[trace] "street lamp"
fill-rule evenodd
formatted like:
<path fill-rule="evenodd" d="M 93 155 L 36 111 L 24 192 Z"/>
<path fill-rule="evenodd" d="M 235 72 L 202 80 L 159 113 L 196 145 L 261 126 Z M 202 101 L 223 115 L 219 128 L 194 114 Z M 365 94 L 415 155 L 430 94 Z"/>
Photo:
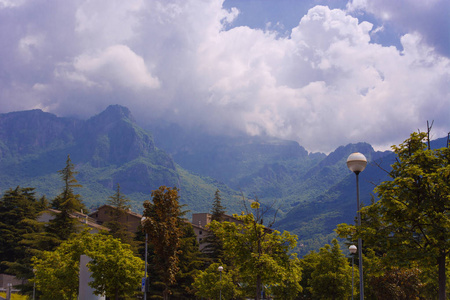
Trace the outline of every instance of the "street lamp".
<path fill-rule="evenodd" d="M 356 174 L 356 181 L 357 203 L 357 211 L 358 227 L 361 227 L 360 200 L 359 199 L 359 173 L 363 171 L 367 164 L 367 159 L 363 154 L 359 153 L 352 153 L 347 160 L 347 165 L 350 170 Z M 358 251 L 359 261 L 360 283 L 360 299 L 363 300 L 364 298 L 363 272 L 363 267 L 362 246 L 362 242 L 361 238 L 358 238 Z"/>
<path fill-rule="evenodd" d="M 222 281 L 221 283 L 222 279 L 222 276 L 223 266 L 219 266 L 218 269 L 218 270 L 220 274 L 220 287 L 219 300 L 221 300 L 221 295 L 222 285 Z"/>
<path fill-rule="evenodd" d="M 37 271 L 34 267 L 33 270 L 32 269 L 34 275 L 33 290 L 33 295 L 32 299 L 35 300 L 35 295 L 36 279 L 36 271 Z"/>
<path fill-rule="evenodd" d="M 144 282 L 144 300 L 148 299 L 147 298 L 147 259 L 148 253 L 147 255 L 148 247 L 148 234 L 144 227 L 146 219 L 147 219 L 146 217 L 142 217 L 141 220 L 141 224 L 145 233 L 145 263 Z"/>
<path fill-rule="evenodd" d="M 357 249 L 358 248 L 354 245 L 351 245 L 349 248 L 350 254 L 351 252 L 352 264 L 352 300 L 353 300 L 354 292 L 354 254 L 356 253 Z"/>

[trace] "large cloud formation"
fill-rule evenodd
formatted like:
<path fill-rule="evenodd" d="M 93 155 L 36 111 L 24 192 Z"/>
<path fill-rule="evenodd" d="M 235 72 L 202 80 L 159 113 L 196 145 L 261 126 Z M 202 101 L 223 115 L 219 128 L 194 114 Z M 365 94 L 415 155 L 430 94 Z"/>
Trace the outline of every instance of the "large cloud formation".
<path fill-rule="evenodd" d="M 296 140 L 308 150 L 326 152 L 349 142 L 366 141 L 376 146 L 383 147 L 401 142 L 411 132 L 423 127 L 427 120 L 434 120 L 435 136 L 442 136 L 449 131 L 450 99 L 450 61 L 445 47 L 422 18 L 420 24 L 409 27 L 407 18 L 395 12 L 389 1 L 353 1 L 343 9 L 331 9 L 326 6 L 314 6 L 304 15 L 298 15 L 298 24 L 286 37 L 268 29 L 253 29 L 245 26 L 233 27 L 233 23 L 239 15 L 238 9 L 224 9 L 222 0 L 136 0 L 86 1 L 31 0 L 13 1 L 0 0 L 0 36 L 2 43 L 0 50 L 0 112 L 38 108 L 64 116 L 90 117 L 111 104 L 121 104 L 129 107 L 140 123 L 153 122 L 159 119 L 188 126 L 196 126 L 216 132 L 246 132 L 252 134 L 265 134 Z M 404 33 L 400 38 L 401 47 L 387 46 L 374 42 L 373 37 L 384 27 L 356 19 L 362 11 L 393 23 L 402 24 Z M 423 16 L 417 11 L 426 11 L 428 16 L 446 6 L 445 1 L 423 1 L 429 9 L 425 10 L 418 4 L 408 8 L 411 15 Z M 440 36 L 449 36 L 449 26 L 441 28 Z"/>

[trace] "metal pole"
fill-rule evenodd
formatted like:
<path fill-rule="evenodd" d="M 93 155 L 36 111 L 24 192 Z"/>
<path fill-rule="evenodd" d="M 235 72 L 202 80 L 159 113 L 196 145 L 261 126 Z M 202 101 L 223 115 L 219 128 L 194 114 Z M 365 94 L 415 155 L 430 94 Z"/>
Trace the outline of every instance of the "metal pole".
<path fill-rule="evenodd" d="M 222 283 L 221 284 L 222 278 L 222 271 L 220 271 L 220 290 L 219 295 L 220 295 L 219 299 L 221 300 L 222 299 L 221 295 Z"/>
<path fill-rule="evenodd" d="M 352 258 L 352 297 L 351 299 L 353 300 L 354 298 L 354 256 L 355 255 L 351 254 Z"/>
<path fill-rule="evenodd" d="M 360 299 L 363 300 L 364 298 L 364 292 L 363 271 L 363 266 L 362 245 L 362 240 L 359 236 L 358 241 L 358 250 L 359 262 L 360 282 Z M 359 188 L 359 172 L 355 172 L 356 176 L 357 197 L 357 209 L 358 227 L 361 228 L 361 216 L 360 209 Z"/>
<path fill-rule="evenodd" d="M 147 298 L 147 261 L 148 253 L 147 255 L 148 247 L 148 234 L 146 231 L 145 240 L 145 271 L 144 275 L 145 279 L 144 290 L 144 300 L 148 299 Z"/>

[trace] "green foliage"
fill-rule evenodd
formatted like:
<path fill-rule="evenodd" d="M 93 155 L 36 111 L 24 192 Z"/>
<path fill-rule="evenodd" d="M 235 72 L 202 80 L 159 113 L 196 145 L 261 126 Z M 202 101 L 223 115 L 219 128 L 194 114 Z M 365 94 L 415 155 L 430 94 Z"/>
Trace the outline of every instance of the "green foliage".
<path fill-rule="evenodd" d="M 202 250 L 210 260 L 216 262 L 225 260 L 224 255 L 224 249 L 222 240 L 211 231 L 208 231 L 206 236 L 201 242 L 204 246 Z M 225 207 L 221 204 L 221 200 L 220 191 L 217 189 L 215 193 L 214 199 L 211 211 L 211 221 L 215 221 L 222 222 L 225 212 Z"/>
<path fill-rule="evenodd" d="M 39 212 L 46 208 L 47 204 L 45 198 L 38 200 L 35 197 L 33 188 L 26 188 L 16 187 L 18 188 L 8 190 L 2 197 L 0 201 L 0 273 L 5 273 L 12 274 L 21 279 L 28 279 L 33 276 L 32 269 L 30 265 L 32 253 L 26 243 L 24 243 L 24 237 L 32 234 L 41 232 L 44 225 L 36 221 Z M 20 287 L 25 291 L 30 290 L 30 285 Z"/>
<path fill-rule="evenodd" d="M 252 213 L 244 215 L 234 215 L 236 222 L 221 222 L 213 221 L 210 225 L 210 229 L 223 241 L 225 258 L 232 263 L 232 265 L 239 277 L 239 280 L 242 284 L 242 292 L 247 296 L 253 295 L 256 299 L 260 299 L 263 284 L 265 287 L 265 293 L 279 296 L 283 295 L 284 299 L 289 299 L 294 297 L 301 289 L 300 283 L 301 275 L 301 271 L 298 259 L 295 254 L 289 252 L 295 247 L 297 237 L 285 232 L 282 233 L 265 227 L 262 223 L 262 218 L 260 218 L 259 206 L 252 205 L 254 208 L 258 217 L 256 219 Z"/>
<path fill-rule="evenodd" d="M 119 184 L 117 184 L 117 188 L 116 193 L 108 198 L 107 203 L 113 207 L 111 218 L 107 223 L 103 224 L 110 229 L 109 233 L 114 237 L 119 239 L 123 242 L 131 245 L 132 246 L 136 246 L 133 234 L 129 230 L 127 222 L 125 221 L 127 210 L 130 210 L 129 200 L 121 193 Z"/>
<path fill-rule="evenodd" d="M 88 263 L 88 267 L 92 274 L 93 281 L 90 284 L 95 290 L 97 294 L 109 297 L 114 297 L 118 296 L 123 297 L 133 295 L 140 284 L 144 266 L 142 260 L 134 256 L 128 245 L 122 243 L 118 240 L 108 235 L 93 235 L 85 231 L 62 243 L 55 251 L 47 251 L 43 252 L 41 257 L 33 257 L 33 266 L 36 270 L 36 275 L 35 280 L 37 289 L 42 295 L 42 299 L 76 299 L 78 290 L 79 259 L 82 254 L 89 256 L 92 260 Z"/>
<path fill-rule="evenodd" d="M 352 269 L 345 256 L 340 249 L 339 242 L 335 239 L 331 242 L 333 246 L 327 245 L 320 249 L 318 253 L 312 252 L 304 257 L 301 262 L 301 266 L 304 268 L 306 283 L 305 281 L 301 282 L 308 285 L 302 299 L 306 299 L 309 294 L 315 299 L 347 299 L 351 294 Z"/>
<path fill-rule="evenodd" d="M 66 161 L 66 165 L 62 170 L 58 171 L 64 183 L 64 187 L 62 193 L 55 198 L 51 203 L 53 208 L 59 210 L 60 212 L 54 214 L 54 218 L 49 221 L 47 231 L 61 240 L 66 240 L 69 236 L 77 231 L 78 221 L 71 216 L 71 213 L 76 211 L 87 210 L 82 202 L 80 195 L 74 193 L 74 187 L 81 187 L 75 178 L 76 173 L 74 170 L 74 165 L 71 161 L 69 154 Z"/>
<path fill-rule="evenodd" d="M 446 260 L 450 247 L 449 231 L 450 227 L 450 148 L 430 149 L 427 142 L 428 134 L 420 133 L 411 133 L 411 137 L 398 146 L 392 146 L 398 157 L 390 173 L 391 180 L 383 182 L 374 189 L 380 200 L 362 209 L 362 229 L 343 224 L 338 227 L 339 236 L 354 240 L 358 237 L 362 237 L 366 246 L 375 250 L 378 255 L 382 255 L 387 264 L 410 269 L 417 263 L 422 270 L 437 264 L 439 268 L 439 287 L 440 299 L 445 299 L 446 267 Z"/>
<path fill-rule="evenodd" d="M 193 287 L 195 273 L 204 268 L 205 260 L 199 249 L 199 245 L 196 238 L 192 225 L 188 223 L 183 223 L 183 236 L 181 237 L 180 244 L 178 251 L 179 255 L 179 271 L 176 276 L 176 285 L 172 287 L 172 294 L 175 299 L 193 299 L 195 294 L 195 290 Z"/>
<path fill-rule="evenodd" d="M 216 263 L 212 263 L 206 270 L 198 272 L 193 285 L 196 290 L 196 296 L 209 299 L 215 299 L 219 298 L 220 293 L 223 300 L 232 299 L 239 299 L 242 292 L 238 288 L 237 281 L 238 275 L 235 270 L 220 262 Z M 223 266 L 223 271 L 221 272 L 218 270 L 219 266 Z"/>
<path fill-rule="evenodd" d="M 161 277 L 165 287 L 163 294 L 164 299 L 168 299 L 169 293 L 169 287 L 176 282 L 176 275 L 180 270 L 178 265 L 179 261 L 179 252 L 180 240 L 183 233 L 182 228 L 183 219 L 181 218 L 184 214 L 179 203 L 178 189 L 174 188 L 168 188 L 162 185 L 159 189 L 152 191 L 152 203 L 149 201 L 144 202 L 144 214 L 145 220 L 143 226 L 145 231 L 148 235 L 149 241 L 152 245 L 154 250 L 153 264 L 157 272 Z"/>

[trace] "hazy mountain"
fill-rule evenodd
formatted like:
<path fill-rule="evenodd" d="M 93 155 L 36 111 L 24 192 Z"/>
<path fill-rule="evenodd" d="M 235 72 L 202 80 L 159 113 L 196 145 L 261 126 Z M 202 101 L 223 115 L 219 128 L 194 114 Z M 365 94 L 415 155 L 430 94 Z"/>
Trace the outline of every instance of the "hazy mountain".
<path fill-rule="evenodd" d="M 94 207 L 104 203 L 113 193 L 117 183 L 121 184 L 121 191 L 133 200 L 133 210 L 142 211 L 142 202 L 150 197 L 150 192 L 161 185 L 180 187 L 181 202 L 192 212 L 206 212 L 210 210 L 215 190 L 221 189 L 223 202 L 229 213 L 240 213 L 244 208 L 241 193 L 248 199 L 258 197 L 266 208 L 271 207 L 268 218 L 272 217 L 277 210 L 277 228 L 291 231 L 299 236 L 304 247 L 299 249 L 302 254 L 307 250 L 319 248 L 331 240 L 336 225 L 343 222 L 352 223 L 356 214 L 356 193 L 355 176 L 346 168 L 346 160 L 352 152 L 362 152 L 370 163 L 360 176 L 361 202 L 369 204 L 376 184 L 388 179 L 387 173 L 396 156 L 391 152 L 377 152 L 367 143 L 350 144 L 339 148 L 327 155 L 320 153 L 309 153 L 297 142 L 265 137 L 235 136 L 214 136 L 198 130 L 189 130 L 174 125 L 164 126 L 157 124 L 151 130 L 143 130 L 136 122 L 128 109 L 114 104 L 101 113 L 86 120 L 63 118 L 37 110 L 0 114 L 0 188 L 2 192 L 18 185 L 35 187 L 38 194 L 53 197 L 61 191 L 63 185 L 56 171 L 63 169 L 68 153 L 76 167 L 78 180 L 84 187 L 78 190 L 88 207 Z M 433 148 L 445 146 L 446 138 L 433 141 Z"/>
<path fill-rule="evenodd" d="M 201 176 L 189 176 L 184 172 L 180 172 L 170 155 L 156 147 L 150 134 L 138 126 L 127 108 L 116 105 L 109 107 L 103 112 L 85 121 L 63 118 L 37 110 L 0 114 L 0 187 L 2 191 L 18 185 L 36 187 L 38 193 L 52 197 L 59 193 L 62 186 L 57 171 L 63 168 L 69 153 L 78 173 L 77 179 L 83 186 L 78 192 L 82 195 L 88 207 L 104 203 L 108 197 L 113 194 L 118 182 L 121 186 L 121 191 L 134 200 L 136 209 L 141 210 L 143 199 L 150 199 L 149 193 L 161 185 L 183 187 L 182 195 L 193 195 L 193 180 L 207 187 L 198 192 L 199 197 L 212 198 L 215 190 L 213 186 L 205 183 Z M 204 203 L 206 199 L 182 198 L 188 206 L 198 209 L 196 202 Z"/>

